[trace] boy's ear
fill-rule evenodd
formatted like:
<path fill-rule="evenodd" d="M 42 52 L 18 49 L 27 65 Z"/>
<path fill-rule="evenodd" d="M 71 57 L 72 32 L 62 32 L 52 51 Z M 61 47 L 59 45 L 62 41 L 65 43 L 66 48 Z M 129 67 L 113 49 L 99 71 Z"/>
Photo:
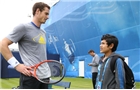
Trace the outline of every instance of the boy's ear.
<path fill-rule="evenodd" d="M 111 49 L 115 46 L 114 45 L 112 42 L 109 46 L 110 50 Z"/>

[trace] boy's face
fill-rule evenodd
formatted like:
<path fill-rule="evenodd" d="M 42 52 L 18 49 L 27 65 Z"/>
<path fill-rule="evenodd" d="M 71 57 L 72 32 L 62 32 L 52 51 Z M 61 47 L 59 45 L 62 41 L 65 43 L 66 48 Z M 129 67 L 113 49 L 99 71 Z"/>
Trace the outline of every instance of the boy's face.
<path fill-rule="evenodd" d="M 106 40 L 102 40 L 100 46 L 100 53 L 107 53 L 113 50 L 111 49 L 113 48 L 112 45 L 108 46 Z"/>

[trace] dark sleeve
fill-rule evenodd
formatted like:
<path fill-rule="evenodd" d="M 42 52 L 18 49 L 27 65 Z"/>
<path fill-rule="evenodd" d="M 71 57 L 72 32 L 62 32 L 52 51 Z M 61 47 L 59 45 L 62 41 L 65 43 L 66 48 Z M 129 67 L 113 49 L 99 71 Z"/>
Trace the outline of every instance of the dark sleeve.
<path fill-rule="evenodd" d="M 119 57 L 116 61 L 115 73 L 116 87 L 118 89 L 124 89 L 125 87 L 125 74 L 123 62 Z"/>

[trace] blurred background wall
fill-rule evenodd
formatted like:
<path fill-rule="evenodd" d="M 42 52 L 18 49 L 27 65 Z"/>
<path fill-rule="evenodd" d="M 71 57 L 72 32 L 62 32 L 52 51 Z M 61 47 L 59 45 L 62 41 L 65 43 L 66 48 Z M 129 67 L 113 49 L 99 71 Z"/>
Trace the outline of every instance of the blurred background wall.
<path fill-rule="evenodd" d="M 86 78 L 91 78 L 91 74 L 90 69 L 92 68 L 87 65 L 87 64 L 91 62 L 92 58 L 92 57 L 88 55 L 88 50 L 93 49 L 100 57 L 101 55 L 99 47 L 102 35 L 107 33 L 112 34 L 118 37 L 119 41 L 119 43 L 118 48 L 116 52 L 124 56 L 125 57 L 128 64 L 133 71 L 135 76 L 135 80 L 140 80 L 140 76 L 139 78 L 140 72 L 140 36 L 140 1 L 136 1 L 128 0 L 130 1 L 108 0 L 103 1 L 101 0 L 60 0 L 58 3 L 51 8 L 49 19 L 42 27 L 47 33 L 47 52 L 51 54 L 60 54 L 60 58 L 62 62 L 65 66 L 67 70 L 67 72 L 66 76 L 70 76 L 75 77 L 80 76 L 80 75 Z M 83 65 L 84 69 L 80 67 Z"/>

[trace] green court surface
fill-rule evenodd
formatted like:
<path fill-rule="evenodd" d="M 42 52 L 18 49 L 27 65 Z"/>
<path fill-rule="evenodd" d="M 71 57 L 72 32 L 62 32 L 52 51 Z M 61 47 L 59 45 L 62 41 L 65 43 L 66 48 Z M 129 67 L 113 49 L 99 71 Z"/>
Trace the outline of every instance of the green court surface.
<path fill-rule="evenodd" d="M 71 86 L 70 89 L 92 89 L 92 86 L 91 79 L 80 78 L 76 78 L 66 77 L 62 80 L 64 81 L 71 82 Z M 15 87 L 19 85 L 19 79 L 17 78 L 10 78 L 8 79 L 0 79 L 0 89 L 12 89 L 10 88 Z M 136 82 L 136 89 L 140 89 L 140 82 Z M 63 89 L 63 87 L 56 86 L 52 86 L 52 88 L 57 89 Z"/>

